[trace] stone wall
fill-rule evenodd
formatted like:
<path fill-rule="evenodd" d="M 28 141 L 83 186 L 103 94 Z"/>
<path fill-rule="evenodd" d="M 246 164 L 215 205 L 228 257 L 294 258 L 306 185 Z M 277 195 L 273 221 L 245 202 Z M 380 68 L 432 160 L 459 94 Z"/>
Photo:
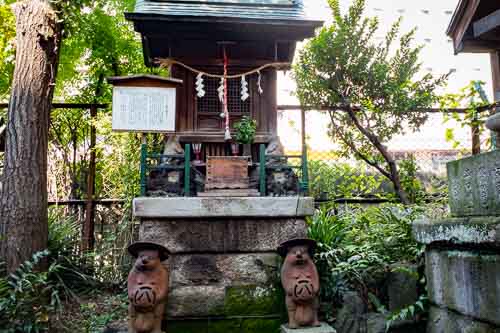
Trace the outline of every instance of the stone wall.
<path fill-rule="evenodd" d="M 279 272 L 282 260 L 276 252 L 278 244 L 292 238 L 303 237 L 307 234 L 305 216 L 313 213 L 312 198 L 184 198 L 138 198 L 134 203 L 136 215 L 141 216 L 140 240 L 157 242 L 167 247 L 172 254 L 167 263 L 170 270 L 170 290 L 166 314 L 166 330 L 170 333 L 210 332 L 259 333 L 276 332 L 286 319 L 283 294 L 279 278 Z"/>
<path fill-rule="evenodd" d="M 449 190 L 450 204 L 452 217 L 440 220 L 431 220 L 423 219 L 414 223 L 413 233 L 417 241 L 426 245 L 426 273 L 429 298 L 432 306 L 427 331 L 431 333 L 444 332 L 500 332 L 500 318 L 498 314 L 500 306 L 500 150 L 448 163 Z"/>

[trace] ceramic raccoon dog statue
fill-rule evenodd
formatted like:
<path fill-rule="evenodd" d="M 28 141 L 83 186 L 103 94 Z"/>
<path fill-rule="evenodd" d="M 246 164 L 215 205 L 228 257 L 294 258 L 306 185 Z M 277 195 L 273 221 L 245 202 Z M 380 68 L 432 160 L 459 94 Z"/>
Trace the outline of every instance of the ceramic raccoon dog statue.
<path fill-rule="evenodd" d="M 132 244 L 129 248 L 129 252 L 137 259 L 128 277 L 129 317 L 129 333 L 162 333 L 161 325 L 168 293 L 169 276 L 167 269 L 160 263 L 168 258 L 168 251 L 160 245 L 152 243 L 140 242 Z"/>
<path fill-rule="evenodd" d="M 318 319 L 319 297 L 319 278 L 317 270 L 312 258 L 312 253 L 315 246 L 315 241 L 308 239 L 293 239 L 280 245 L 278 251 L 285 259 L 282 267 L 281 276 L 282 284 L 286 294 L 286 303 L 289 319 L 288 327 L 293 328 L 321 326 Z"/>

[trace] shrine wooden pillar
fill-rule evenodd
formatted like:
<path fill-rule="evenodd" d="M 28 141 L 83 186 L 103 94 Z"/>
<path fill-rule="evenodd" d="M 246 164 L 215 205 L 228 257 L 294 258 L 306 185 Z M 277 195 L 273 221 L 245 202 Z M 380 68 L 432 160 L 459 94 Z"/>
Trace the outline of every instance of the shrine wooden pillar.
<path fill-rule="evenodd" d="M 492 75 L 493 94 L 495 102 L 500 101 L 500 51 L 490 52 Z M 492 144 L 493 148 L 497 148 L 500 144 L 499 139 L 495 133 L 492 133 L 492 138 L 491 136 Z M 495 109 L 491 110 L 491 114 L 495 113 L 500 112 L 500 106 Z"/>

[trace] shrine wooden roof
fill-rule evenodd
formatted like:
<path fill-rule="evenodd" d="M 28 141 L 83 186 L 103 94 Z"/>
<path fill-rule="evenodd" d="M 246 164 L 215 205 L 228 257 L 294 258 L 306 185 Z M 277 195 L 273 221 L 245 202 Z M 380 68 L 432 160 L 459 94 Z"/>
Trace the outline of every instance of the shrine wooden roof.
<path fill-rule="evenodd" d="M 134 22 L 135 31 L 141 32 L 146 65 L 154 65 L 155 59 L 171 57 L 193 65 L 208 65 L 217 58 L 220 64 L 221 53 L 218 45 L 232 43 L 229 52 L 233 65 L 238 62 L 255 66 L 252 60 L 283 62 L 292 62 L 296 42 L 314 36 L 314 30 L 324 23 L 315 17 L 307 7 L 308 0 L 137 0 L 134 12 L 125 14 L 126 18 Z M 202 63 L 196 62 L 202 59 Z"/>
<path fill-rule="evenodd" d="M 163 15 L 171 17 L 212 18 L 224 18 L 262 20 L 270 20 L 319 21 L 312 16 L 310 11 L 307 11 L 302 0 L 154 0 L 138 0 L 133 14 L 146 15 Z"/>
<path fill-rule="evenodd" d="M 489 52 L 500 49 L 500 0 L 460 0 L 447 30 L 447 35 L 453 38 L 455 53 L 466 52 Z"/>

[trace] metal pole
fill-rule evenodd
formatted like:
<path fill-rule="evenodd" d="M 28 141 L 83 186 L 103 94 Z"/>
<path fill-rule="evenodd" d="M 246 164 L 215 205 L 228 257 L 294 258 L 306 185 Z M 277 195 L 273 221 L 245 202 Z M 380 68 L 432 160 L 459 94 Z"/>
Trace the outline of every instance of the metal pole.
<path fill-rule="evenodd" d="M 305 116 L 306 111 L 303 107 L 301 110 L 301 129 L 302 151 L 302 190 L 303 192 L 307 197 L 308 193 L 309 182 L 308 169 L 307 153 L 306 132 L 306 114 Z"/>
<path fill-rule="evenodd" d="M 147 162 L 147 154 L 148 156 L 147 139 L 146 134 L 143 133 L 141 139 L 141 150 L 140 181 L 140 195 L 145 197 L 146 193 L 146 184 Z"/>

